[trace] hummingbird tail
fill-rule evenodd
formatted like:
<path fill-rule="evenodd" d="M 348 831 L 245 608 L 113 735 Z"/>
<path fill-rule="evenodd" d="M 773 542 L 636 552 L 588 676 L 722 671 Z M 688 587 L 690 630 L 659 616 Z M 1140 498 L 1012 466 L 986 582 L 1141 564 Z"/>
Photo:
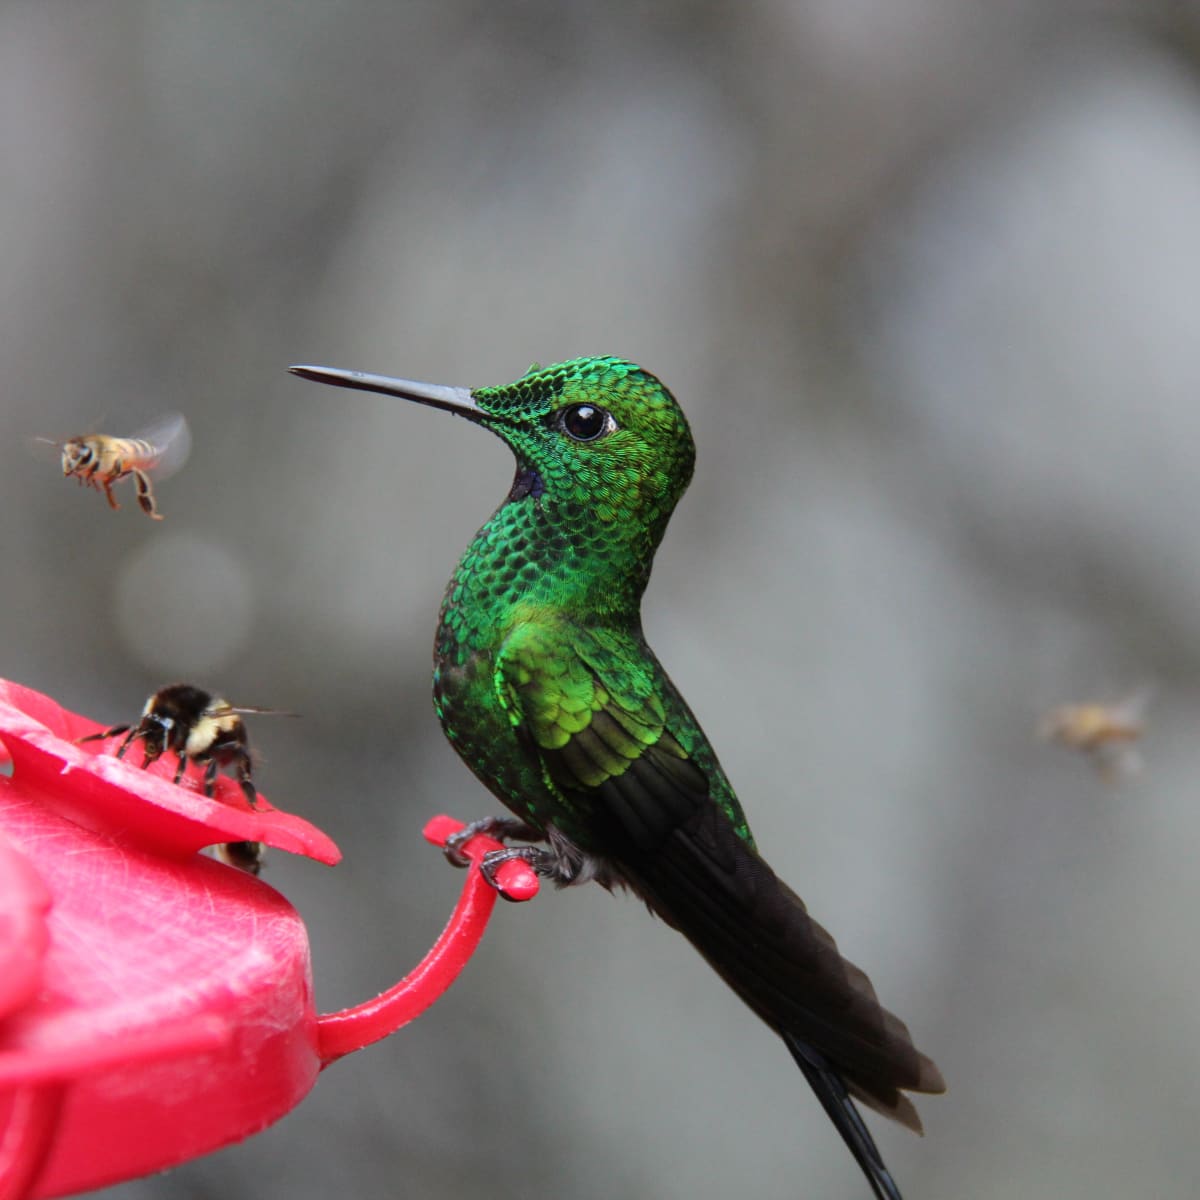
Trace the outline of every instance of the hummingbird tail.
<path fill-rule="evenodd" d="M 833 1123 L 869 1181 L 878 1200 L 903 1200 L 899 1188 L 885 1165 L 874 1140 L 849 1094 L 845 1083 L 820 1055 L 792 1035 L 784 1033 L 783 1040 Z"/>
<path fill-rule="evenodd" d="M 855 1100 L 919 1133 L 922 1123 L 906 1091 L 937 1093 L 946 1089 L 938 1067 L 917 1050 L 905 1025 L 881 1005 L 867 975 L 841 955 L 833 938 L 809 915 L 801 899 L 778 878 L 715 803 L 698 804 L 648 853 L 624 856 L 618 868 L 623 879 L 662 918 L 685 935 L 729 985 L 782 1038 L 880 1198 L 898 1200 L 898 1192 L 855 1105 Z"/>

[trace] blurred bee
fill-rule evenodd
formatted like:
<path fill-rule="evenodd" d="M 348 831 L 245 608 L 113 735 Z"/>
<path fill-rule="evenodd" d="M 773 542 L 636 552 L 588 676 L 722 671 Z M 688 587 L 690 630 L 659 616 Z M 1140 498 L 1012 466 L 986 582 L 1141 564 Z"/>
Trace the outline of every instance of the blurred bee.
<path fill-rule="evenodd" d="M 168 414 L 131 437 L 124 438 L 101 434 L 74 437 L 60 443 L 44 438 L 34 440 L 60 450 L 63 476 L 76 478 L 80 484 L 104 492 L 111 509 L 121 508 L 112 492 L 112 485 L 129 475 L 134 479 L 139 506 L 152 519 L 161 520 L 163 516 L 157 511 L 150 478 L 162 479 L 179 470 L 190 452 L 190 432 L 185 418 L 179 414 Z"/>
<path fill-rule="evenodd" d="M 1080 751 L 1091 759 L 1103 779 L 1113 783 L 1139 771 L 1143 761 L 1136 745 L 1145 731 L 1144 715 L 1151 693 L 1149 688 L 1141 688 L 1123 700 L 1110 704 L 1096 702 L 1065 705 L 1051 710 L 1039 723 L 1038 734 L 1044 740 L 1053 741 Z"/>
<path fill-rule="evenodd" d="M 260 874 L 264 863 L 266 846 L 261 842 L 244 841 L 223 844 L 213 847 L 215 856 L 229 865 L 255 876 Z"/>
<path fill-rule="evenodd" d="M 252 809 L 257 808 L 258 793 L 252 778 L 252 761 L 243 714 L 256 713 L 294 716 L 277 710 L 245 706 L 238 707 L 191 684 L 181 683 L 165 686 L 149 698 L 136 725 L 122 724 L 78 740 L 84 741 L 100 740 L 125 735 L 115 755 L 122 759 L 134 740 L 141 742 L 144 768 L 169 751 L 178 756 L 173 782 L 179 784 L 189 763 L 204 764 L 204 794 L 213 796 L 218 772 L 223 767 L 233 768 L 246 801 Z M 256 874 L 261 869 L 263 846 L 256 842 L 235 842 L 223 847 L 225 861 Z"/>

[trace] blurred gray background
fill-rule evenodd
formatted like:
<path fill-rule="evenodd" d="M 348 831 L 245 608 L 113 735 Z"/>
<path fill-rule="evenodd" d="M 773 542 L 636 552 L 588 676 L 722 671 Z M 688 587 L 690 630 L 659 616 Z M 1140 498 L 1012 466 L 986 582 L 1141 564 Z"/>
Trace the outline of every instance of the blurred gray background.
<path fill-rule="evenodd" d="M 34 0 L 0 6 L 1 671 L 105 722 L 128 719 L 161 683 L 190 678 L 242 703 L 300 710 L 303 722 L 253 721 L 264 793 L 329 830 L 346 854 L 336 871 L 273 854 L 267 876 L 308 919 L 321 1008 L 363 1000 L 407 970 L 435 937 L 462 882 L 419 837 L 426 817 L 497 810 L 443 741 L 429 702 L 430 650 L 443 581 L 512 478 L 505 447 L 464 423 L 377 396 L 318 389 L 283 372 L 300 360 L 466 385 L 507 382 L 534 362 L 614 352 L 660 373 L 689 413 L 699 450 L 697 475 L 662 549 L 645 608 L 648 634 L 719 749 L 765 850 L 945 1071 L 950 1095 L 921 1102 L 927 1138 L 873 1123 L 907 1197 L 1193 1197 L 1200 1177 L 1200 1029 L 1196 780 L 1200 762 L 1200 12 L 1194 4 L 831 0 L 656 4 L 207 0 L 191 4 Z M 251 1142 L 106 1194 L 120 1200 L 172 1198 L 866 1197 L 866 1185 L 784 1051 L 678 938 L 631 901 L 583 888 L 499 911 L 482 951 L 443 1003 L 399 1036 L 331 1068 L 299 1111 Z M 125 432 L 171 408 L 187 412 L 196 442 L 188 466 L 157 489 L 165 523 L 147 522 L 124 483 L 118 514 L 25 452 L 29 436 Z M 1039 715 L 1067 699 L 1116 699 L 1143 682 L 1155 685 L 1143 775 L 1109 788 L 1083 760 L 1033 737 Z"/>

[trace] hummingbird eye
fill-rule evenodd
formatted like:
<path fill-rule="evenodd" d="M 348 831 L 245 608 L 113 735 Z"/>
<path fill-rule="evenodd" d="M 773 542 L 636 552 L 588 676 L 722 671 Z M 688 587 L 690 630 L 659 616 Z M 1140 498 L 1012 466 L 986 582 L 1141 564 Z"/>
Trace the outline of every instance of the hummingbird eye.
<path fill-rule="evenodd" d="M 560 422 L 562 429 L 574 440 L 582 442 L 590 442 L 611 431 L 616 428 L 616 424 L 610 413 L 605 409 L 589 404 L 577 404 L 566 408 L 561 412 Z"/>

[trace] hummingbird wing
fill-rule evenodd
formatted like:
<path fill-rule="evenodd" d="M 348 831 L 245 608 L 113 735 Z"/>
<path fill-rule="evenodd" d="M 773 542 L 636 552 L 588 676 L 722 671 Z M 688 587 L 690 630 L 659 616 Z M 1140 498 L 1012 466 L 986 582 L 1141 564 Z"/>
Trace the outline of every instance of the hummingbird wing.
<path fill-rule="evenodd" d="M 615 847 L 650 853 L 709 797 L 709 780 L 667 728 L 667 710 L 653 683 L 653 671 L 641 671 L 602 633 L 572 629 L 566 632 L 540 623 L 520 627 L 506 642 L 498 662 L 497 679 L 501 700 L 518 731 L 540 759 L 551 786 L 576 819 L 565 824 L 586 823 L 590 841 L 613 839 Z"/>
<path fill-rule="evenodd" d="M 584 830 L 583 849 L 602 856 L 650 907 L 686 936 L 744 1001 L 781 1035 L 867 1174 L 879 1155 L 846 1093 L 919 1132 L 920 1118 L 903 1091 L 940 1092 L 946 1087 L 935 1065 L 916 1050 L 905 1024 L 882 1007 L 867 976 L 841 955 L 832 936 L 808 915 L 805 905 L 757 853 L 738 804 L 696 720 L 642 639 L 619 631 L 536 623 L 517 628 L 497 660 L 497 690 L 519 735 L 540 758 L 545 778 L 560 800 L 564 818 L 553 820 L 569 838 Z"/>

